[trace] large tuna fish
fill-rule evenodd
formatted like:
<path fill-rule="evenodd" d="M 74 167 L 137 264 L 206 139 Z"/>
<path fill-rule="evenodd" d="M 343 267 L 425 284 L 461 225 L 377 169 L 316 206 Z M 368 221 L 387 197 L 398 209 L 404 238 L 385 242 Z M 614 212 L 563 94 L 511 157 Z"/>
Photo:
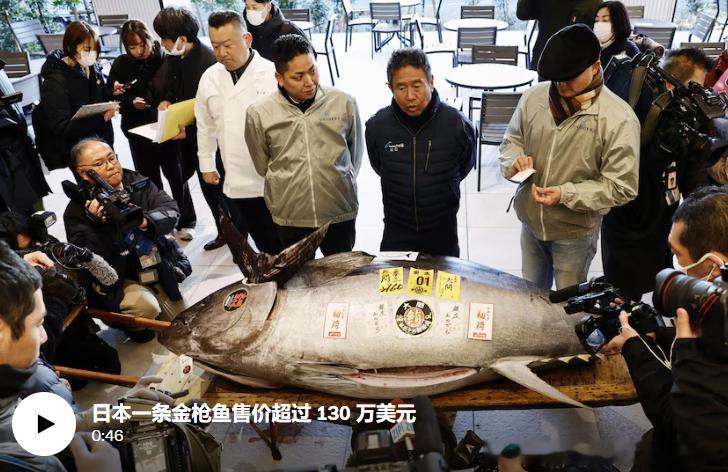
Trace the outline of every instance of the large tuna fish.
<path fill-rule="evenodd" d="M 234 283 L 211 294 L 179 315 L 159 340 L 173 352 L 190 355 L 201 367 L 247 385 L 261 387 L 292 385 L 329 393 L 369 399 L 409 398 L 418 395 L 433 395 L 492 379 L 502 375 L 560 401 L 578 404 L 538 378 L 528 367 L 538 367 L 565 356 L 575 356 L 584 352 L 572 328 L 577 319 L 566 315 L 562 306 L 549 303 L 547 292 L 518 277 L 455 258 L 420 255 L 414 260 L 381 259 L 361 252 L 345 253 L 306 262 L 324 235 L 322 230 L 275 257 L 253 252 L 243 238 L 228 239 L 235 260 L 248 277 L 246 282 Z M 261 281 L 277 278 L 286 282 Z"/>

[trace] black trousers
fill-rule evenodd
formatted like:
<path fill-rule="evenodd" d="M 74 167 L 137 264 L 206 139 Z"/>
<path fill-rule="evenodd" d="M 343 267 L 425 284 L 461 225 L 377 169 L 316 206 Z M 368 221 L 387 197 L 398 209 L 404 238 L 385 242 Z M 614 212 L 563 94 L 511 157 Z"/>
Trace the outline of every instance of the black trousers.
<path fill-rule="evenodd" d="M 143 137 L 128 133 L 124 133 L 128 140 L 131 153 L 135 168 L 139 172 L 150 179 L 159 189 L 163 189 L 161 174 L 168 180 L 172 196 L 179 206 L 180 218 L 177 224 L 177 228 L 195 228 L 197 218 L 187 180 L 183 178 L 182 169 L 177 154 L 175 144 L 167 143 L 156 144 Z"/>
<path fill-rule="evenodd" d="M 451 222 L 435 227 L 418 231 L 392 222 L 385 221 L 382 241 L 380 247 L 380 251 L 415 251 L 427 254 L 459 257 L 459 249 L 457 227 L 457 218 L 455 217 Z"/>
<path fill-rule="evenodd" d="M 210 185 L 205 182 L 199 169 L 198 151 L 196 133 L 196 127 L 192 126 L 187 128 L 187 138 L 177 142 L 182 170 L 182 177 L 186 183 L 196 172 L 197 174 L 203 196 L 212 213 L 218 233 L 221 234 L 220 223 L 221 208 L 225 203 L 224 196 L 222 190 L 225 173 L 219 151 L 216 154 L 216 164 L 217 170 L 220 176 L 220 181 L 218 185 Z"/>
<path fill-rule="evenodd" d="M 230 213 L 232 221 L 236 228 L 243 234 L 250 234 L 259 251 L 274 255 L 280 252 L 283 248 L 271 216 L 263 197 L 239 199 L 233 199 L 225 197 L 227 208 Z"/>
<path fill-rule="evenodd" d="M 320 247 L 322 254 L 326 256 L 338 253 L 351 251 L 354 246 L 356 234 L 355 229 L 355 219 L 353 220 L 332 224 L 329 228 Z M 282 226 L 276 224 L 277 233 L 284 248 L 296 243 L 310 234 L 314 232 L 317 228 L 310 228 Z"/>

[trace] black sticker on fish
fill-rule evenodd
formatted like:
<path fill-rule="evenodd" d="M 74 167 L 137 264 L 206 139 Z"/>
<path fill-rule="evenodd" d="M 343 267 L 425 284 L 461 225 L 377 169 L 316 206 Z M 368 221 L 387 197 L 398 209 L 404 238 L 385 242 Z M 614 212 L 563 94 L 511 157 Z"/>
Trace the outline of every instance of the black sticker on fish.
<path fill-rule="evenodd" d="M 415 336 L 426 332 L 432 326 L 433 318 L 433 314 L 431 309 L 425 302 L 417 300 L 408 300 L 400 305 L 396 312 L 395 319 L 398 328 L 404 333 Z"/>
<path fill-rule="evenodd" d="M 236 310 L 244 305 L 247 299 L 248 295 L 247 290 L 241 289 L 234 292 L 227 296 L 224 302 L 224 309 L 227 311 L 232 311 Z"/>

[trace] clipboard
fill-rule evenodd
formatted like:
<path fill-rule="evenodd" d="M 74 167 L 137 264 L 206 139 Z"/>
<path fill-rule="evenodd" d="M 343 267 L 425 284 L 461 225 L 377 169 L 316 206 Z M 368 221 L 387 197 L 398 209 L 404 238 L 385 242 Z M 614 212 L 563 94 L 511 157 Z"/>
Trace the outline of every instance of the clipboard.
<path fill-rule="evenodd" d="M 81 119 L 100 114 L 104 113 L 110 109 L 114 108 L 118 104 L 114 100 L 109 102 L 97 103 L 84 105 L 80 108 L 77 111 L 71 119 L 74 120 Z"/>
<path fill-rule="evenodd" d="M 179 132 L 179 125 L 188 126 L 195 122 L 194 107 L 195 99 L 190 99 L 170 105 L 167 109 L 158 113 L 158 119 L 156 123 L 152 123 L 140 126 L 129 130 L 130 132 L 148 139 L 155 143 L 162 143 L 176 136 Z"/>

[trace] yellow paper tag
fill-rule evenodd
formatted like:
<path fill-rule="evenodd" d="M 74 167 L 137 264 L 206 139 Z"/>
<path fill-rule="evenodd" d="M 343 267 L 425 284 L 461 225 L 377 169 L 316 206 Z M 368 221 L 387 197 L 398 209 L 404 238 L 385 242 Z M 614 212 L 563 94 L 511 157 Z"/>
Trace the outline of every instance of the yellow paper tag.
<path fill-rule="evenodd" d="M 428 270 L 411 268 L 409 271 L 408 284 L 408 293 L 416 295 L 432 295 L 432 290 L 434 282 L 434 270 Z"/>
<path fill-rule="evenodd" d="M 460 300 L 460 290 L 461 278 L 460 276 L 443 271 L 438 271 L 437 276 L 437 281 L 436 296 L 439 298 L 454 300 Z"/>
<path fill-rule="evenodd" d="M 394 267 L 396 268 L 380 269 L 379 273 L 380 277 L 379 289 L 379 293 L 388 294 L 399 294 L 403 293 L 404 287 L 404 271 L 403 267 Z"/>

